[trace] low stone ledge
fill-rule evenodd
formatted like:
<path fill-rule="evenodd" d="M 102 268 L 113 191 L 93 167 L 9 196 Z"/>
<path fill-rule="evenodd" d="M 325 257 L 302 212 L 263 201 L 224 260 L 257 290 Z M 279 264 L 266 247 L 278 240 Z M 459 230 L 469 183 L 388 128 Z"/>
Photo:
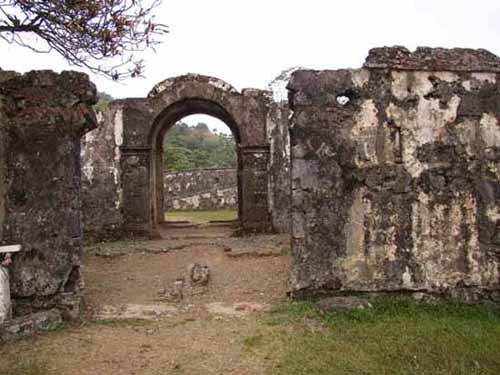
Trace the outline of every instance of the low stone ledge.
<path fill-rule="evenodd" d="M 22 338 L 29 337 L 39 332 L 45 332 L 55 328 L 62 323 L 62 317 L 60 311 L 56 309 L 51 309 L 53 310 L 39 312 L 32 314 L 15 318 L 5 322 L 0 327 L 0 342 L 4 342 L 11 341 Z"/>

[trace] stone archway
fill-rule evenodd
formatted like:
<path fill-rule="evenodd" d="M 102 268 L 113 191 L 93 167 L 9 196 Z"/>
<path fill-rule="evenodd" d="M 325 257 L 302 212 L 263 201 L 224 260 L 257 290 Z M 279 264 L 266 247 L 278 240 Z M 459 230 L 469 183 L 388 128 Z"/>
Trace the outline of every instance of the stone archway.
<path fill-rule="evenodd" d="M 263 232 L 271 230 L 271 224 L 268 200 L 268 178 L 269 146 L 266 136 L 266 124 L 269 107 L 269 99 L 264 91 L 247 89 L 240 93 L 230 85 L 216 78 L 190 74 L 165 80 L 155 86 L 146 99 L 127 100 L 127 104 L 120 113 L 123 138 L 120 150 L 120 162 L 122 193 L 123 227 L 127 232 L 154 233 L 156 223 L 163 221 L 163 196 L 160 192 L 159 184 L 163 184 L 162 153 L 162 142 L 165 132 L 180 119 L 191 114 L 206 114 L 217 118 L 226 123 L 232 131 L 238 146 L 239 219 L 243 231 L 252 231 Z"/>
<path fill-rule="evenodd" d="M 187 98 L 178 101 L 166 107 L 156 118 L 152 127 L 149 141 L 153 155 L 152 161 L 153 181 L 151 185 L 152 203 L 153 223 L 160 223 L 164 221 L 164 193 L 163 142 L 166 132 L 174 126 L 177 122 L 183 118 L 193 114 L 202 114 L 209 115 L 218 119 L 225 123 L 230 129 L 235 140 L 238 165 L 238 171 L 242 171 L 240 160 L 241 160 L 240 153 L 241 138 L 238 126 L 230 113 L 217 103 L 206 99 L 196 98 Z M 238 217 L 242 217 L 242 200 L 241 195 L 242 191 L 241 176 L 238 172 L 238 212 Z"/>

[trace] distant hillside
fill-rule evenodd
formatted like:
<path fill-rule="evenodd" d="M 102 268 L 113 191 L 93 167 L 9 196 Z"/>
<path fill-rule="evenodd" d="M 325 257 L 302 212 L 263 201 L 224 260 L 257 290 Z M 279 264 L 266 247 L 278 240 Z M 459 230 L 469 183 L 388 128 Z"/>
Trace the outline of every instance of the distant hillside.
<path fill-rule="evenodd" d="M 205 123 L 199 123 L 193 127 L 188 126 L 186 123 L 180 122 L 167 132 L 164 141 L 164 158 L 165 170 L 169 172 L 174 172 L 204 168 L 213 168 L 236 167 L 237 163 L 235 144 L 233 137 L 229 135 L 213 133 Z"/>

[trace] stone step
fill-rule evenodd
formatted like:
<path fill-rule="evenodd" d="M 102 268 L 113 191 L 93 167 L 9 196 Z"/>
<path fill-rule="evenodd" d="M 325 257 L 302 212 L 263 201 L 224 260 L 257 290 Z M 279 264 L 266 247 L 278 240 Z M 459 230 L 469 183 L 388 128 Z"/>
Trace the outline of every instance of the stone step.
<path fill-rule="evenodd" d="M 31 336 L 39 332 L 45 332 L 56 328 L 62 323 L 62 319 L 60 311 L 56 309 L 51 309 L 53 310 L 44 311 L 24 316 L 21 316 L 7 321 L 0 325 L 0 342 L 5 342 Z"/>

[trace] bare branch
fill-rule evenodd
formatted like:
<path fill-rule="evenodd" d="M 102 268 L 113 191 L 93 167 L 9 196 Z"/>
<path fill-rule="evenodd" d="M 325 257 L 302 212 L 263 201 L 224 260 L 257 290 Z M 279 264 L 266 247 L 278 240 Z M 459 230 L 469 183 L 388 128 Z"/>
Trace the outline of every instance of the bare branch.
<path fill-rule="evenodd" d="M 38 47 L 32 38 L 24 39 L 20 35 L 28 33 L 35 35 L 46 42 L 50 50 L 54 50 L 63 56 L 70 64 L 88 69 L 93 72 L 105 75 L 116 80 L 143 75 L 143 62 L 135 58 L 135 53 L 153 48 L 161 42 L 161 37 L 168 33 L 167 26 L 154 22 L 153 11 L 161 4 L 162 0 L 137 1 L 133 0 L 0 0 L 0 38 L 10 43 L 15 43 L 37 52 L 47 52 Z"/>

